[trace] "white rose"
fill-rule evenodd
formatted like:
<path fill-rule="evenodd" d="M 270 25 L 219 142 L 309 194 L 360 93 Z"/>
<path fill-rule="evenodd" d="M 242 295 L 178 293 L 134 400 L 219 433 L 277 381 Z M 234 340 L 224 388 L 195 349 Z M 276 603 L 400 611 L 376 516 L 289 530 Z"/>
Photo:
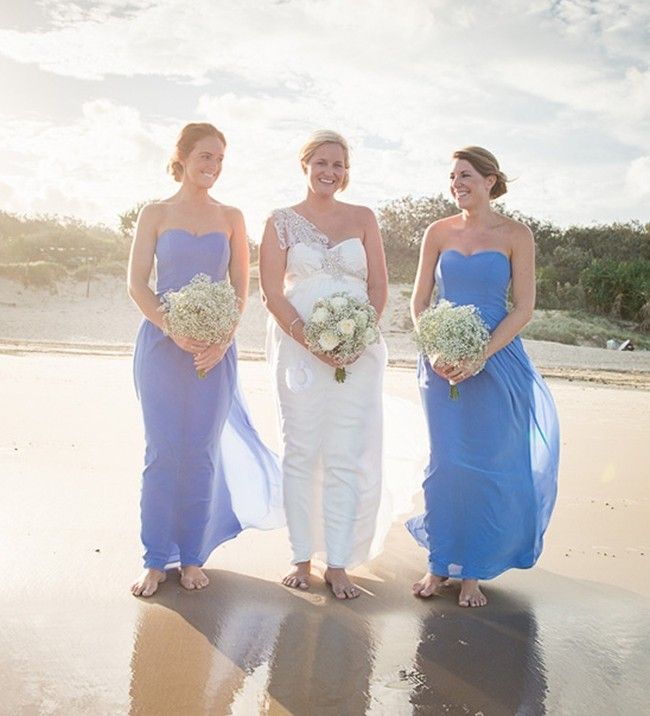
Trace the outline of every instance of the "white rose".
<path fill-rule="evenodd" d="M 320 337 L 318 341 L 319 346 L 321 347 L 323 351 L 331 351 L 336 348 L 339 344 L 339 339 L 333 332 L 329 331 L 325 331 Z"/>
<path fill-rule="evenodd" d="M 369 320 L 368 314 L 364 311 L 358 311 L 355 318 L 357 326 L 362 329 L 366 328 L 368 324 Z"/>
<path fill-rule="evenodd" d="M 346 336 L 350 336 L 354 334 L 355 328 L 355 320 L 348 318 L 342 320 L 338 322 L 337 326 L 340 333 Z"/>
<path fill-rule="evenodd" d="M 340 310 L 348 306 L 349 300 L 344 296 L 336 296 L 330 299 L 330 303 L 333 308 L 337 310 Z"/>
<path fill-rule="evenodd" d="M 378 337 L 378 332 L 373 328 L 371 327 L 366 329 L 364 333 L 364 341 L 365 345 L 369 345 L 377 341 Z"/>
<path fill-rule="evenodd" d="M 329 317 L 330 313 L 327 309 L 323 307 L 318 307 L 312 314 L 310 320 L 315 323 L 323 323 L 327 321 Z"/>

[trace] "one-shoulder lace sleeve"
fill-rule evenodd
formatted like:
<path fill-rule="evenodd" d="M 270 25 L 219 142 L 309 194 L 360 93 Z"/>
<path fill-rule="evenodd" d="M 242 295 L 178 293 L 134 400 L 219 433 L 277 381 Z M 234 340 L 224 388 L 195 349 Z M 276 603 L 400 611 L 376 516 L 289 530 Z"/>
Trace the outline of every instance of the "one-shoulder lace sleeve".
<path fill-rule="evenodd" d="M 318 246 L 322 248 L 326 248 L 328 243 L 328 238 L 312 224 L 307 219 L 290 208 L 283 208 L 272 211 L 272 217 L 278 238 L 279 244 L 282 249 L 288 249 L 299 243 L 303 243 L 309 246 Z"/>
<path fill-rule="evenodd" d="M 286 209 L 277 209 L 272 212 L 273 223 L 276 231 L 280 248 L 287 249 L 294 245 L 298 240 L 296 236 L 292 234 L 289 223 L 288 210 Z"/>

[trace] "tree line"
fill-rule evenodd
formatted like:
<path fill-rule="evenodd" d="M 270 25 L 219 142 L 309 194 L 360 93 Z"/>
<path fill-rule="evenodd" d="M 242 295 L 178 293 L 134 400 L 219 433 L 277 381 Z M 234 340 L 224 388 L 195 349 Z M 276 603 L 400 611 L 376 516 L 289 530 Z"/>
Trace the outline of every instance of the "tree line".
<path fill-rule="evenodd" d="M 644 225 L 637 221 L 589 226 L 573 226 L 563 229 L 551 223 L 497 206 L 498 210 L 528 225 L 535 235 L 537 272 L 537 304 L 538 308 L 582 310 L 638 322 L 645 330 L 650 330 L 650 223 Z M 75 219 L 53 216 L 21 217 L 0 211 L 0 275 L 21 281 L 27 285 L 49 285 L 68 275 L 82 279 L 100 273 L 124 275 L 132 234 L 140 205 L 119 215 L 119 232 L 100 225 L 91 225 Z M 458 210 L 453 202 L 439 195 L 417 198 L 407 196 L 381 204 L 377 213 L 384 240 L 390 281 L 410 283 L 414 280 L 421 240 L 426 227 L 433 221 L 455 214 Z"/>
<path fill-rule="evenodd" d="M 650 331 L 650 223 L 644 225 L 637 221 L 589 226 L 573 226 L 563 229 L 550 222 L 507 210 L 497 204 L 497 210 L 528 225 L 534 234 L 536 246 L 537 308 L 582 310 L 638 322 L 644 330 Z M 382 204 L 377 213 L 385 244 L 389 274 L 392 281 L 411 282 L 415 274 L 421 240 L 428 225 L 434 221 L 458 213 L 456 205 L 440 195 L 418 198 L 407 196 Z"/>

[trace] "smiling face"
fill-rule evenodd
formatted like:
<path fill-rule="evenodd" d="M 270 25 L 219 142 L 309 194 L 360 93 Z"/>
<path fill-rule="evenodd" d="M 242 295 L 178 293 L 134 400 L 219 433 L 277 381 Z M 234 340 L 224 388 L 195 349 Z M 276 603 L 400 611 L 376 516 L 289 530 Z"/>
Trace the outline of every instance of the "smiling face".
<path fill-rule="evenodd" d="M 345 153 L 343 148 L 339 143 L 327 142 L 318 146 L 308 160 L 302 162 L 303 170 L 306 174 L 308 185 L 311 191 L 317 194 L 331 196 L 337 191 L 343 189 L 347 171 L 345 164 Z"/>
<path fill-rule="evenodd" d="M 186 158 L 179 160 L 183 166 L 183 181 L 192 183 L 199 187 L 209 189 L 220 175 L 225 152 L 225 145 L 220 139 L 214 136 L 206 136 L 197 141 Z"/>
<path fill-rule="evenodd" d="M 496 175 L 482 176 L 470 162 L 464 159 L 456 159 L 452 164 L 450 172 L 450 191 L 459 209 L 468 209 L 490 203 L 490 191 L 496 180 Z"/>

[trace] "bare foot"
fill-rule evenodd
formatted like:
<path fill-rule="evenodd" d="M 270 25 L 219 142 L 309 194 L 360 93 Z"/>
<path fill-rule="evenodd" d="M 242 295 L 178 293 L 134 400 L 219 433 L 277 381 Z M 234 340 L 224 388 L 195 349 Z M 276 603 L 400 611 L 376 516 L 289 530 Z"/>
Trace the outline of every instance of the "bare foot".
<path fill-rule="evenodd" d="M 141 574 L 137 580 L 131 586 L 131 591 L 134 596 L 150 597 L 158 590 L 158 585 L 166 580 L 166 573 L 163 571 L 155 569 L 146 569 Z"/>
<path fill-rule="evenodd" d="M 209 579 L 200 567 L 193 565 L 181 565 L 180 570 L 180 582 L 183 587 L 188 590 L 199 590 L 207 587 L 209 583 Z"/>
<path fill-rule="evenodd" d="M 296 563 L 288 574 L 282 579 L 282 584 L 291 588 L 303 590 L 308 590 L 310 587 L 310 561 Z"/>
<path fill-rule="evenodd" d="M 413 584 L 412 591 L 414 595 L 423 598 L 427 598 L 433 596 L 441 585 L 448 580 L 448 576 L 440 576 L 429 573 L 427 573 L 422 579 Z"/>
<path fill-rule="evenodd" d="M 353 584 L 346 573 L 345 569 L 341 568 L 328 567 L 324 573 L 324 579 L 329 584 L 334 595 L 338 599 L 353 599 L 360 596 L 360 592 L 357 586 Z"/>
<path fill-rule="evenodd" d="M 458 602 L 461 607 L 482 607 L 486 605 L 488 601 L 484 594 L 480 591 L 478 584 L 478 580 L 462 580 L 461 589 Z"/>

